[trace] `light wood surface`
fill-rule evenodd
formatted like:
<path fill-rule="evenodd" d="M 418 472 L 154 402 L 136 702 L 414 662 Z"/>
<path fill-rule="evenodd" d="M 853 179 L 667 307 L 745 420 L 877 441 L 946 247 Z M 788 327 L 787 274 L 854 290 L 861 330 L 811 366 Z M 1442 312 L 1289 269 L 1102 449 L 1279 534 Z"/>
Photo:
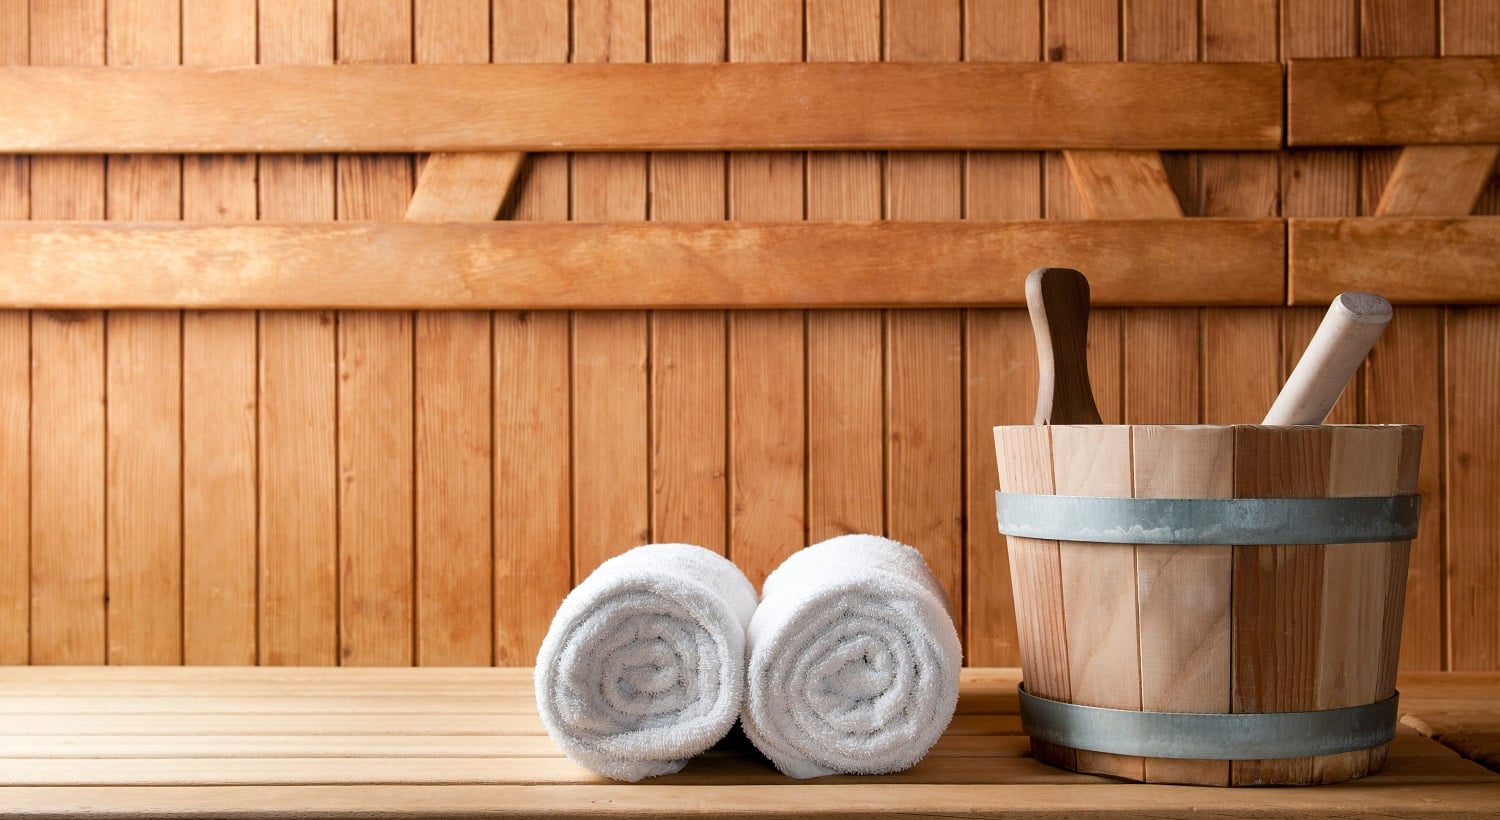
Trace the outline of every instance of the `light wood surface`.
<path fill-rule="evenodd" d="M 966 532 L 967 639 L 966 656 L 973 665 L 1018 664 L 1019 642 L 1006 539 L 988 524 L 994 515 L 993 492 L 999 485 L 993 453 L 993 426 L 1027 423 L 1034 414 L 1037 374 L 1030 357 L 1034 352 L 1027 312 L 1017 309 L 971 309 L 964 311 L 965 350 L 966 486 L 968 525 Z M 965 214 L 972 219 L 1024 219 L 1041 217 L 1044 156 L 1038 152 L 969 152 L 965 167 Z M 1002 2 L 972 3 L 965 6 L 965 58 L 972 60 L 1035 62 L 1042 60 L 1042 5 L 1028 0 L 1006 0 Z"/>
<path fill-rule="evenodd" d="M 19 664 L 29 661 L 29 626 L 30 500 L 29 496 L 30 376 L 31 315 L 21 311 L 0 311 L 0 663 Z M 30 209 L 30 157 L 19 156 L 0 158 L 0 220 L 27 219 Z M 25 65 L 29 59 L 29 7 L 19 3 L 0 5 L 0 65 Z"/>
<path fill-rule="evenodd" d="M 961 394 L 963 357 L 960 314 L 955 310 L 888 311 L 886 318 L 886 458 L 887 536 L 920 549 L 947 595 L 959 635 L 964 637 L 963 522 L 949 512 L 952 500 L 963 497 L 963 407 L 942 397 Z M 886 218 L 892 220 L 949 220 L 962 218 L 962 158 L 954 153 L 890 153 L 886 160 Z M 939 64 L 956 62 L 962 57 L 962 9 L 955 3 L 933 5 L 919 0 L 886 0 L 885 60 Z"/>
<path fill-rule="evenodd" d="M 1489 181 L 1500 151 L 1500 145 L 1417 145 L 1403 148 L 1383 191 L 1375 212 L 1375 216 L 1456 216 L 1470 214 Z"/>
<path fill-rule="evenodd" d="M 565 312 L 496 311 L 493 315 L 492 402 L 493 451 L 491 489 L 493 528 L 493 610 L 494 660 L 499 665 L 533 664 L 551 619 L 535 613 L 554 613 L 572 585 L 573 532 L 571 443 L 572 395 L 571 316 Z M 495 0 L 490 17 L 506 24 L 490 26 L 490 51 L 495 62 L 566 62 L 570 47 L 569 4 L 564 0 Z M 569 156 L 529 156 L 510 216 L 517 221 L 552 222 L 567 220 L 570 206 Z"/>
<path fill-rule="evenodd" d="M 728 317 L 723 311 L 654 312 L 649 318 L 650 358 L 650 523 L 654 541 L 691 543 L 723 553 L 727 547 L 727 371 Z M 650 219 L 662 221 L 714 221 L 726 218 L 726 185 L 730 185 L 725 156 L 718 153 L 685 154 L 659 153 L 649 157 L 651 195 Z M 723 61 L 726 49 L 725 5 L 705 3 L 651 4 L 648 36 L 652 60 L 663 63 L 697 63 Z"/>
<path fill-rule="evenodd" d="M 249 311 L 188 311 L 182 315 L 182 416 L 183 662 L 190 664 L 254 664 L 256 656 L 257 584 L 257 314 Z M 257 158 L 244 155 L 218 156 L 185 156 L 182 173 L 182 217 L 189 222 L 252 221 L 257 215 Z M 221 65 L 253 63 L 257 54 L 256 4 L 251 0 L 225 0 L 221 2 L 185 4 L 182 11 L 182 59 L 185 64 Z"/>
<path fill-rule="evenodd" d="M 1183 216 L 1183 209 L 1172 186 L 1160 153 L 1153 151 L 1136 152 L 1099 150 L 1095 151 L 1063 151 L 1067 166 L 1082 197 L 1085 213 L 1092 218 L 1171 218 Z"/>
<path fill-rule="evenodd" d="M 1335 298 L 1263 420 L 1266 425 L 1313 425 L 1322 424 L 1365 360 L 1371 349 L 1393 316 L 1391 305 L 1380 295 L 1361 292 L 1344 292 Z"/>
<path fill-rule="evenodd" d="M 1087 811 L 1174 818 L 1213 812 L 1268 818 L 1324 813 L 1432 818 L 1485 813 L 1500 794 L 1500 777 L 1408 727 L 1437 731 L 1442 742 L 1474 751 L 1469 728 L 1493 725 L 1495 676 L 1427 675 L 1402 679 L 1404 723 L 1385 772 L 1340 788 L 1223 790 L 1125 784 L 1050 767 L 1030 757 L 1015 714 L 1019 669 L 973 669 L 963 672 L 958 717 L 927 758 L 908 772 L 880 777 L 838 777 L 799 782 L 778 775 L 738 733 L 692 762 L 682 773 L 623 787 L 575 766 L 542 732 L 531 700 L 530 669 L 172 669 L 52 667 L 0 669 L 0 816 L 159 816 L 163 811 L 209 817 L 318 815 L 381 811 L 405 817 L 568 813 L 666 816 L 756 811 L 788 816 L 909 816 L 935 811 L 985 816 L 1064 817 Z M 56 706 L 44 724 L 34 719 L 38 701 Z M 403 712 L 388 711 L 395 698 L 410 702 Z M 219 688 L 242 693 L 238 702 L 218 694 Z M 199 708 L 185 714 L 176 708 L 184 702 Z"/>
<path fill-rule="evenodd" d="M 31 325 L 30 538 L 30 660 L 34 663 L 104 663 L 106 658 L 105 561 L 106 541 L 105 518 L 104 315 L 98 311 L 33 313 Z M 31 160 L 30 214 L 33 219 L 102 219 L 105 215 L 105 165 L 102 157 L 38 157 Z M 30 16 L 31 65 L 103 64 L 106 41 L 104 2 L 38 5 Z"/>
<path fill-rule="evenodd" d="M 1287 143 L 1293 146 L 1453 144 L 1485 144 L 1500 140 L 1500 58 L 1447 56 L 1441 59 L 1402 58 L 1343 60 L 1291 59 L 1287 69 Z"/>
<path fill-rule="evenodd" d="M 806 521 L 807 401 L 803 388 L 807 377 L 806 316 L 800 309 L 753 313 L 737 312 L 728 315 L 728 553 L 757 587 L 787 556 L 810 543 Z M 793 154 L 732 154 L 726 158 L 727 217 L 744 223 L 805 218 L 805 177 L 800 156 Z M 728 59 L 746 66 L 802 57 L 800 25 L 793 5 L 783 0 L 754 0 L 729 4 L 726 48 Z"/>
<path fill-rule="evenodd" d="M 0 128 L 0 150 L 25 153 L 194 152 L 677 150 L 1060 148 L 1143 149 L 1275 149 L 1281 138 L 1281 67 L 1269 63 L 1100 65 L 972 64 L 772 64 L 628 65 L 623 35 L 599 42 L 613 65 L 587 65 L 592 28 L 644 16 L 644 7 L 597 14 L 582 0 L 573 65 L 259 67 L 122 71 L 22 68 L 0 69 L 0 104 L 12 114 Z M 1220 95 L 1237 101 L 1232 108 L 1214 104 Z M 236 101 L 228 116 L 222 108 L 225 100 Z"/>
<path fill-rule="evenodd" d="M 259 316 L 259 427 L 257 463 L 259 524 L 257 662 L 267 664 L 337 664 L 338 651 L 337 370 L 336 315 L 330 312 L 267 311 Z M 337 192 L 333 158 L 314 156 L 261 158 L 258 215 L 263 220 L 334 220 Z M 301 0 L 274 0 L 257 6 L 259 60 L 268 64 L 327 63 L 333 60 L 334 21 L 324 3 Z"/>
<path fill-rule="evenodd" d="M 118 307 L 604 308 L 627 306 L 696 307 L 1014 305 L 1022 303 L 1022 270 L 1039 257 L 1089 272 L 1095 304 L 1278 304 L 1282 297 L 1282 227 L 1277 221 L 1211 220 L 1070 222 L 776 223 L 763 226 L 738 223 L 548 225 L 532 223 L 440 224 L 394 223 L 198 226 L 13 223 L 0 224 L 0 268 L 9 272 L 0 288 L 0 304 L 43 308 Z M 924 259 L 925 276 L 910 276 L 910 259 Z M 1189 266 L 1196 271 L 1192 281 L 1170 273 Z M 62 268 L 73 274 L 61 282 L 53 274 Z M 1197 282 L 1216 282 L 1209 292 Z"/>
<path fill-rule="evenodd" d="M 489 665 L 494 659 L 494 582 L 491 466 L 493 457 L 492 426 L 493 361 L 491 315 L 483 311 L 416 313 L 413 331 L 415 549 L 413 614 L 415 634 L 413 661 L 421 665 Z M 412 221 L 491 221 L 509 197 L 526 155 L 514 152 L 460 154 L 440 153 L 426 157 L 404 217 Z M 441 5 L 428 2 L 415 4 L 413 37 L 415 62 L 446 63 L 486 63 L 490 58 L 488 3 L 480 0 Z"/>
<path fill-rule="evenodd" d="M 1233 552 L 1222 548 L 1185 545 L 1137 545 L 1135 549 L 1140 654 L 1143 659 L 1140 669 L 1141 707 L 1144 711 L 1223 713 L 1230 712 L 1232 661 L 1231 631 Z M 1131 445 L 1133 493 L 1136 498 L 1233 497 L 1234 430 L 1227 427 L 1143 427 L 1133 428 Z M 1148 759 L 1142 763 L 1145 781 L 1228 786 L 1230 769 L 1228 761 Z"/>
<path fill-rule="evenodd" d="M 1063 632 L 1061 636 L 1066 652 L 1072 702 L 1108 708 L 1139 710 L 1142 704 L 1140 639 L 1135 546 L 1127 544 L 1080 543 L 1059 541 Z M 1074 496 L 1132 497 L 1131 428 L 1114 425 L 1055 425 L 1052 430 L 1052 464 L 1057 494 Z M 1141 780 L 1143 776 L 1142 759 L 1119 755 L 1077 750 L 1078 770 Z"/>
<path fill-rule="evenodd" d="M 1326 303 L 1345 290 L 1363 290 L 1380 293 L 1395 304 L 1478 304 L 1500 302 L 1500 286 L 1492 274 L 1494 257 L 1500 245 L 1500 225 L 1483 217 L 1382 218 L 1378 219 L 1291 219 L 1288 230 L 1289 302 L 1294 305 Z M 1441 276 L 1424 273 L 1441 270 Z"/>

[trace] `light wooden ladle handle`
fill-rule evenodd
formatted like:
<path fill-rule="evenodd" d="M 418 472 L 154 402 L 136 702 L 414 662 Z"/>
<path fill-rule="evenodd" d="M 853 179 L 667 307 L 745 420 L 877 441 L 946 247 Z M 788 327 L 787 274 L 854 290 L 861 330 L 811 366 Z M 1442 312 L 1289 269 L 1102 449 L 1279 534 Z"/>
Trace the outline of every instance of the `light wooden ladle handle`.
<path fill-rule="evenodd" d="M 1039 382 L 1034 424 L 1101 424 L 1101 418 L 1093 397 L 1088 375 L 1086 354 L 1089 304 L 1089 288 L 1086 278 L 1079 271 L 1063 268 L 1040 268 L 1031 272 L 1026 281 L 1026 298 L 1036 341 L 1039 364 Z"/>
<path fill-rule="evenodd" d="M 1352 377 L 1392 318 L 1393 312 L 1389 302 L 1379 295 L 1357 292 L 1346 292 L 1337 297 L 1262 423 L 1266 425 L 1321 425 Z"/>

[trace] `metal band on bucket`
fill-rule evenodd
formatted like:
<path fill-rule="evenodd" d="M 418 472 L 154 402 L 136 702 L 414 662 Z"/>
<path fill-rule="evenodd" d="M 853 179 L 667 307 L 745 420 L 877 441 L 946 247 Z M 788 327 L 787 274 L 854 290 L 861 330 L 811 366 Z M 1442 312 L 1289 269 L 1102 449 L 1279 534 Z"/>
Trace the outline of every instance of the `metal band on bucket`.
<path fill-rule="evenodd" d="M 1412 540 L 1417 532 L 1421 496 L 1314 498 L 1113 498 L 996 492 L 998 528 L 1002 534 L 1041 540 L 1134 544 L 1245 545 L 1375 543 Z"/>
<path fill-rule="evenodd" d="M 1376 747 L 1391 741 L 1396 735 L 1398 693 L 1382 701 L 1366 705 L 1314 711 L 1248 714 L 1146 712 L 1075 705 L 1028 694 L 1023 683 L 1018 689 L 1022 730 L 1034 739 L 1076 749 L 1144 757 L 1207 760 L 1250 760 L 1300 758 L 1342 753 Z"/>

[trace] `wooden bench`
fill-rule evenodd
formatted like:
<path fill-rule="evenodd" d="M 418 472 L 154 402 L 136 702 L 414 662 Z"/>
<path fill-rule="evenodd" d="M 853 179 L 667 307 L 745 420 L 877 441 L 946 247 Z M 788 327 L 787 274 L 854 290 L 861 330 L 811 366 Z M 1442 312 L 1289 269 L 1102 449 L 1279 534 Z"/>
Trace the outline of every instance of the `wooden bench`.
<path fill-rule="evenodd" d="M 966 669 L 956 718 L 926 760 L 905 773 L 879 777 L 836 777 L 799 782 L 778 774 L 737 731 L 678 774 L 634 784 L 613 783 L 572 764 L 546 736 L 535 711 L 530 669 L 126 668 L 0 668 L 0 816 L 237 817 L 741 816 L 873 817 L 878 816 L 1073 817 L 1103 813 L 1155 818 L 1357 816 L 1396 818 L 1492 817 L 1500 805 L 1500 773 L 1495 739 L 1500 730 L 1499 673 L 1427 673 L 1401 679 L 1403 723 L 1383 773 L 1331 787 L 1223 789 L 1132 784 L 1055 769 L 1032 758 L 1016 712 L 1017 669 Z"/>

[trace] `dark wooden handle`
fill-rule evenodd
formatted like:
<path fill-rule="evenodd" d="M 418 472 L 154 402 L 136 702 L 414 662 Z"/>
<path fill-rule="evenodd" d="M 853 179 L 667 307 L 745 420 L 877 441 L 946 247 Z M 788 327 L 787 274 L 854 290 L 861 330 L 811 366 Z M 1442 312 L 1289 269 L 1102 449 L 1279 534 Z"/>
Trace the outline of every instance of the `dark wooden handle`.
<path fill-rule="evenodd" d="M 1086 354 L 1089 304 L 1089 288 L 1087 280 L 1079 271 L 1063 268 L 1039 268 L 1029 275 L 1026 282 L 1027 302 L 1036 340 L 1040 368 L 1035 424 L 1101 424 L 1101 418 L 1094 401 L 1088 375 Z"/>

